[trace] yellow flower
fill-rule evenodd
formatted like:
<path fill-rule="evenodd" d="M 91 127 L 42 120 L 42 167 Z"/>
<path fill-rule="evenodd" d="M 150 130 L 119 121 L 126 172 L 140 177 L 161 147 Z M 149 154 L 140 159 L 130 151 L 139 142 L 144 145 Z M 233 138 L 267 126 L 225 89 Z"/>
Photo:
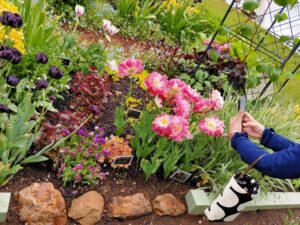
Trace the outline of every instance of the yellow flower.
<path fill-rule="evenodd" d="M 6 28 L 5 26 L 0 24 L 0 42 L 3 42 L 4 39 L 8 39 L 13 43 L 13 47 L 17 49 L 22 53 L 26 52 L 25 51 L 24 42 L 24 36 L 23 31 L 19 29 L 11 28 L 8 29 L 8 33 L 6 33 Z M 1 15 L 3 11 L 8 11 L 14 13 L 19 13 L 16 6 L 15 7 L 12 3 L 5 1 L 7 0 L 0 0 L 0 13 Z"/>
<path fill-rule="evenodd" d="M 125 101 L 125 105 L 130 108 L 133 108 L 139 105 L 141 105 L 141 99 L 137 99 L 133 97 L 129 96 L 131 97 L 126 98 Z"/>
<path fill-rule="evenodd" d="M 133 77 L 138 79 L 136 83 L 138 85 L 144 90 L 147 90 L 145 84 L 145 80 L 149 73 L 145 70 L 141 73 L 143 74 L 137 74 L 133 75 Z"/>
<path fill-rule="evenodd" d="M 296 115 L 300 115 L 300 105 L 298 104 L 294 106 L 294 112 Z"/>

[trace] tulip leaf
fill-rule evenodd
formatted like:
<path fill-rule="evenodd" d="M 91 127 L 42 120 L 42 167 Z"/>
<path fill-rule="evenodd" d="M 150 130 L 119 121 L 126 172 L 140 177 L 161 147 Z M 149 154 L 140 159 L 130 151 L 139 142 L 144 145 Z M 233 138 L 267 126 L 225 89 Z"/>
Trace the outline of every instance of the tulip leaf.
<path fill-rule="evenodd" d="M 245 10 L 252 11 L 258 8 L 260 4 L 260 1 L 252 0 L 248 0 L 243 3 L 243 7 Z"/>

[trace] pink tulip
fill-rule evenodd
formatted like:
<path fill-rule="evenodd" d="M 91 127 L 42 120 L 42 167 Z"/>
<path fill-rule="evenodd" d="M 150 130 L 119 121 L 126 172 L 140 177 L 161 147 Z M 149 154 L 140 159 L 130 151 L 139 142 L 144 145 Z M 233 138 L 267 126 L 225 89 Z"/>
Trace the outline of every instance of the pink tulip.
<path fill-rule="evenodd" d="M 165 91 L 167 87 L 168 81 L 168 79 L 166 75 L 162 75 L 156 72 L 153 72 L 149 74 L 145 80 L 145 86 L 146 86 L 149 93 L 153 96 L 157 96 L 162 99 L 166 98 L 165 97 Z"/>
<path fill-rule="evenodd" d="M 175 107 L 173 109 L 177 116 L 179 116 L 185 118 L 189 118 L 191 111 L 191 104 L 186 100 L 178 96 L 173 100 Z"/>
<path fill-rule="evenodd" d="M 187 86 L 182 80 L 176 79 L 173 79 L 169 80 L 167 85 L 165 93 L 165 97 L 170 100 L 171 100 L 177 96 L 183 95 L 183 90 L 188 87 Z"/>
<path fill-rule="evenodd" d="M 183 89 L 183 93 L 187 101 L 192 102 L 190 103 L 195 103 L 199 101 L 201 97 L 200 97 L 199 93 L 194 89 L 190 87 L 192 86 L 187 85 L 186 88 Z"/>
<path fill-rule="evenodd" d="M 211 99 L 200 99 L 199 101 L 195 103 L 194 108 L 194 112 L 199 113 L 203 113 L 208 112 L 212 110 L 215 104 Z"/>
<path fill-rule="evenodd" d="M 221 97 L 221 93 L 217 90 L 213 90 L 212 93 L 211 98 L 214 104 L 213 108 L 212 109 L 216 111 L 222 109 L 224 104 L 224 100 L 222 96 Z"/>
<path fill-rule="evenodd" d="M 198 125 L 200 130 L 210 136 L 220 136 L 224 133 L 224 129 L 225 125 L 223 121 L 219 120 L 219 118 L 217 117 L 208 117 L 200 121 Z"/>
<path fill-rule="evenodd" d="M 166 136 L 169 132 L 170 134 L 170 127 L 169 127 L 171 120 L 171 116 L 163 113 L 163 114 L 156 116 L 156 117 L 152 123 L 152 130 L 156 133 L 161 136 Z"/>
<path fill-rule="evenodd" d="M 142 73 L 143 69 L 143 66 L 141 61 L 136 59 L 127 59 L 121 63 L 118 67 L 119 73 L 119 77 L 122 78 Z"/>

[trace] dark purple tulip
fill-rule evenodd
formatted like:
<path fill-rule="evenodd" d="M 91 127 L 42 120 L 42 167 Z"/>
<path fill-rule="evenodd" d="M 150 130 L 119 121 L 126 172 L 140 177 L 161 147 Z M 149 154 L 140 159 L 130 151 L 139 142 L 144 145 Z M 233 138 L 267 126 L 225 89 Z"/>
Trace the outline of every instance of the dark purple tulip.
<path fill-rule="evenodd" d="M 0 105 L 0 113 L 9 113 L 13 111 L 7 106 L 2 104 L 1 104 Z"/>
<path fill-rule="evenodd" d="M 59 79 L 63 76 L 63 72 L 56 67 L 55 66 L 51 66 L 49 70 L 49 76 L 54 79 Z"/>
<path fill-rule="evenodd" d="M 13 13 L 6 11 L 2 12 L 2 15 L 0 15 L 0 23 L 4 24 L 2 25 L 10 26 L 14 28 L 20 28 L 23 24 L 23 22 L 21 16 L 19 14 Z"/>
<path fill-rule="evenodd" d="M 19 83 L 19 79 L 15 76 L 11 75 L 6 78 L 6 83 L 9 84 L 9 85 L 14 87 L 18 85 Z"/>
<path fill-rule="evenodd" d="M 45 89 L 48 87 L 48 81 L 46 80 L 40 79 L 42 80 L 38 80 L 36 83 L 36 89 L 40 90 Z"/>
<path fill-rule="evenodd" d="M 48 60 L 48 57 L 43 52 L 39 52 L 36 56 L 36 61 L 39 63 L 43 64 L 47 64 Z"/>
<path fill-rule="evenodd" d="M 56 96 L 50 96 L 49 99 L 50 100 L 53 102 L 55 102 L 57 100 Z"/>
<path fill-rule="evenodd" d="M 90 109 L 93 114 L 96 115 L 100 113 L 100 108 L 98 106 L 94 105 L 93 105 L 89 107 L 91 108 Z"/>
<path fill-rule="evenodd" d="M 11 48 L 11 49 L 13 53 L 13 55 L 11 61 L 13 64 L 18 64 L 21 60 L 22 56 L 19 50 L 15 49 L 16 48 Z"/>
<path fill-rule="evenodd" d="M 0 58 L 5 59 L 12 62 L 14 64 L 18 64 L 21 60 L 22 56 L 19 50 L 15 49 L 16 48 L 11 48 L 1 45 L 0 48 Z"/>

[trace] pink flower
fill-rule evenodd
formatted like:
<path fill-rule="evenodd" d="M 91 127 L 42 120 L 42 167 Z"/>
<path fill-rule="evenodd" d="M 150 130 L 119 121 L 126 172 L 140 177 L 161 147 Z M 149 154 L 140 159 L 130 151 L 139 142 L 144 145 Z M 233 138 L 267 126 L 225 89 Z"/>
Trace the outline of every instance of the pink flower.
<path fill-rule="evenodd" d="M 167 135 L 168 132 L 169 134 L 169 125 L 171 121 L 171 116 L 163 113 L 163 114 L 156 116 L 152 123 L 152 130 L 156 133 L 161 136 L 163 136 Z"/>
<path fill-rule="evenodd" d="M 82 179 L 82 176 L 79 174 L 78 173 L 75 177 L 75 181 L 76 183 L 80 183 Z"/>
<path fill-rule="evenodd" d="M 223 121 L 219 120 L 219 118 L 217 117 L 208 117 L 200 121 L 198 125 L 200 130 L 210 136 L 220 136 L 224 133 L 224 129 L 225 125 Z"/>
<path fill-rule="evenodd" d="M 112 22 L 108 20 L 103 19 L 105 20 L 103 20 L 102 29 L 108 33 L 112 36 L 119 32 L 119 29 L 110 23 Z"/>
<path fill-rule="evenodd" d="M 73 171 L 81 171 L 83 169 L 83 165 L 84 164 L 81 163 L 77 164 L 77 165 L 73 167 Z"/>
<path fill-rule="evenodd" d="M 122 77 L 127 77 L 133 75 L 142 73 L 143 69 L 143 66 L 141 61 L 136 59 L 127 59 L 121 63 L 118 67 L 119 73 L 119 77 L 124 78 Z"/>
<path fill-rule="evenodd" d="M 182 80 L 176 79 L 172 79 L 168 81 L 167 88 L 165 93 L 165 97 L 170 100 L 173 98 L 174 98 L 179 95 L 183 95 L 183 90 L 188 87 L 187 86 Z"/>
<path fill-rule="evenodd" d="M 214 101 L 213 101 L 210 99 L 201 99 L 195 103 L 194 108 L 194 112 L 198 113 L 202 113 L 207 112 L 212 110 L 215 105 Z"/>
<path fill-rule="evenodd" d="M 106 30 L 111 26 L 111 21 L 104 19 L 103 22 L 102 27 L 105 31 Z"/>
<path fill-rule="evenodd" d="M 83 6 L 77 5 L 75 7 L 76 17 L 80 17 L 84 15 L 84 10 L 85 10 Z"/>
<path fill-rule="evenodd" d="M 149 93 L 154 96 L 158 96 L 162 99 L 164 99 L 164 94 L 168 83 L 168 79 L 166 75 L 162 75 L 156 72 L 153 72 L 149 74 L 145 80 L 145 86 L 146 86 Z"/>
<path fill-rule="evenodd" d="M 185 118 L 178 116 L 171 116 L 171 121 L 169 126 L 170 131 L 167 135 L 168 138 L 172 139 L 176 142 L 182 141 L 183 140 L 187 138 L 188 139 L 192 139 L 193 137 L 189 130 L 189 121 Z"/>
<path fill-rule="evenodd" d="M 211 99 L 213 101 L 214 105 L 212 109 L 216 111 L 222 109 L 224 104 L 224 100 L 222 96 L 221 97 L 221 93 L 217 90 L 213 90 L 212 92 Z"/>
<path fill-rule="evenodd" d="M 186 100 L 178 96 L 173 100 L 173 101 L 175 105 L 173 109 L 177 116 L 183 117 L 185 118 L 189 118 L 191 110 L 191 104 Z"/>
<path fill-rule="evenodd" d="M 154 101 L 158 108 L 162 108 L 163 107 L 162 103 L 162 99 L 158 96 L 156 96 L 154 100 Z"/>
<path fill-rule="evenodd" d="M 199 101 L 201 97 L 200 97 L 199 93 L 194 89 L 190 87 L 192 86 L 187 85 L 186 88 L 183 89 L 183 93 L 187 101 L 188 100 L 190 102 L 195 103 Z"/>
<path fill-rule="evenodd" d="M 220 53 L 228 53 L 230 51 L 230 47 L 229 43 L 226 43 L 222 44 L 216 44 L 215 49 L 216 47 L 216 50 Z"/>

